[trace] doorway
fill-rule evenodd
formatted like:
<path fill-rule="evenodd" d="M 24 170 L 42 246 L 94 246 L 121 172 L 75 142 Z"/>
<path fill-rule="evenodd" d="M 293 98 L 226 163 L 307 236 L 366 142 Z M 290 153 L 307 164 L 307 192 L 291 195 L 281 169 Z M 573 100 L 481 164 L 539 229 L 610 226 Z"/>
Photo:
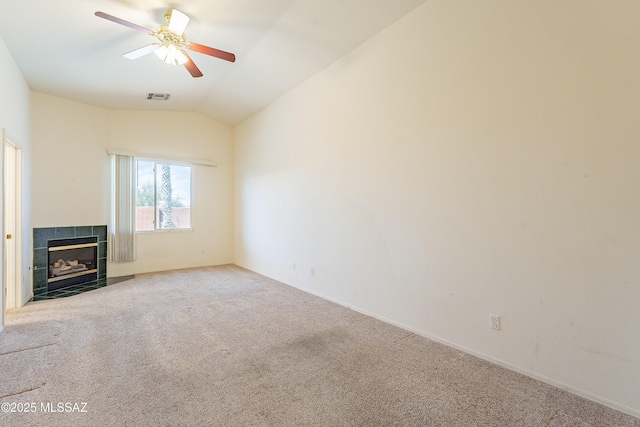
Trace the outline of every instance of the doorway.
<path fill-rule="evenodd" d="M 3 250 L 2 278 L 3 286 L 3 323 L 6 310 L 22 306 L 23 302 L 22 295 L 22 214 L 21 210 L 22 204 L 22 150 L 11 140 L 4 129 L 3 132 L 3 141 L 2 206 L 3 219 L 2 224 L 2 236 L 4 241 Z"/>

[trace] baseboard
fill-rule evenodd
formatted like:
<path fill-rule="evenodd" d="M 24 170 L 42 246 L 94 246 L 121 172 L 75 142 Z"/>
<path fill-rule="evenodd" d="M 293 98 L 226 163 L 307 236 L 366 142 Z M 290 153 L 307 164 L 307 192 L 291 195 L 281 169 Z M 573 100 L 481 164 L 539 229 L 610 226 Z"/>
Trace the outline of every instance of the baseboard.
<path fill-rule="evenodd" d="M 317 292 L 286 283 L 281 281 L 281 282 L 300 290 L 368 316 L 416 334 L 426 338 L 467 353 L 479 358 L 537 380 L 579 396 L 586 399 L 640 419 L 640 411 L 635 410 L 626 406 L 608 400 L 585 391 L 552 379 L 540 374 L 508 363 L 496 358 L 456 344 L 436 336 L 431 335 L 407 326 L 400 323 L 350 305 Z"/>
<path fill-rule="evenodd" d="M 640 412 L 633 409 L 582 390 L 537 373 L 503 361 L 488 355 L 481 353 L 469 348 L 455 344 L 436 336 L 431 335 L 380 317 L 371 314 L 367 314 L 375 318 L 432 340 L 472 355 L 479 358 L 516 372 L 579 396 L 591 401 L 598 403 L 626 414 L 640 419 Z"/>

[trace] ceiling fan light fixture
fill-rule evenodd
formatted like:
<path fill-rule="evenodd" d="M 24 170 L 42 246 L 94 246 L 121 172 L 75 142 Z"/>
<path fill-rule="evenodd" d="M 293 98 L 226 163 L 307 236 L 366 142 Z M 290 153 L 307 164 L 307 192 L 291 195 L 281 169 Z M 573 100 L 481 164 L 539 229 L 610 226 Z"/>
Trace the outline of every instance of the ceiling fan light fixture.
<path fill-rule="evenodd" d="M 183 65 L 188 62 L 188 57 L 183 51 L 172 44 L 168 44 L 154 51 L 155 55 L 161 60 L 168 64 L 173 65 Z"/>

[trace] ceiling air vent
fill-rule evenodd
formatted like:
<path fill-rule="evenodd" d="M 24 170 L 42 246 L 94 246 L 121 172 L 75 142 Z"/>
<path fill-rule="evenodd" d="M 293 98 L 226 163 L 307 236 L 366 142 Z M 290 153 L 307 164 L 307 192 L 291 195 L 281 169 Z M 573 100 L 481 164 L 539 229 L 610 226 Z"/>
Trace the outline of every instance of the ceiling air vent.
<path fill-rule="evenodd" d="M 147 98 L 147 100 L 162 101 L 166 101 L 170 98 L 171 94 L 155 93 L 148 93 Z"/>

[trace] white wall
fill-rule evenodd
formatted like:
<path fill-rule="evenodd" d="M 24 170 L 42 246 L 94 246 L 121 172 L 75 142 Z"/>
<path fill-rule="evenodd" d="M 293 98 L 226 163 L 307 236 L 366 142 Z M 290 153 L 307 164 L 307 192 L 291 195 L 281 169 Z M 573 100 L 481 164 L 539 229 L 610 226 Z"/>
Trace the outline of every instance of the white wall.
<path fill-rule="evenodd" d="M 640 79 L 640 9 L 636 1 L 583 1 L 489 2 L 432 0 L 235 129 L 236 218 L 235 255 L 237 264 L 541 378 L 640 417 L 640 306 L 640 226 L 640 143 Z M 488 314 L 502 315 L 503 329 L 499 333 L 488 328 Z"/>
<path fill-rule="evenodd" d="M 107 224 L 109 219 L 110 172 L 107 150 L 110 139 L 110 119 L 108 110 L 35 92 L 32 93 L 33 170 L 33 188 L 32 195 L 34 227 L 57 227 Z"/>
<path fill-rule="evenodd" d="M 131 263 L 110 263 L 107 270 L 110 277 L 153 271 L 221 264 L 232 262 L 233 191 L 232 131 L 230 127 L 195 113 L 127 111 L 112 111 L 39 93 L 33 93 L 33 142 L 34 148 L 33 227 L 41 227 L 109 224 L 110 164 L 107 149 L 123 150 L 161 158 L 208 159 L 218 163 L 218 167 L 196 166 L 193 174 L 192 231 L 141 233 L 137 234 L 137 260 Z"/>
<path fill-rule="evenodd" d="M 22 149 L 23 165 L 23 195 L 22 210 L 23 214 L 22 225 L 22 269 L 23 273 L 22 294 L 22 301 L 16 301 L 20 305 L 24 304 L 31 297 L 32 291 L 31 263 L 32 257 L 31 206 L 29 195 L 31 188 L 31 143 L 30 120 L 30 90 L 1 37 L 0 39 L 0 130 L 4 128 L 12 141 Z M 0 291 L 0 307 L 4 307 L 2 299 L 4 293 Z M 0 244 L 0 260 L 2 260 L 2 252 L 5 246 Z M 0 163 L 2 165 L 4 149 L 0 155 Z M 2 266 L 0 262 L 0 278 L 2 273 Z M 2 203 L 0 199 L 0 212 L 2 212 Z"/>

